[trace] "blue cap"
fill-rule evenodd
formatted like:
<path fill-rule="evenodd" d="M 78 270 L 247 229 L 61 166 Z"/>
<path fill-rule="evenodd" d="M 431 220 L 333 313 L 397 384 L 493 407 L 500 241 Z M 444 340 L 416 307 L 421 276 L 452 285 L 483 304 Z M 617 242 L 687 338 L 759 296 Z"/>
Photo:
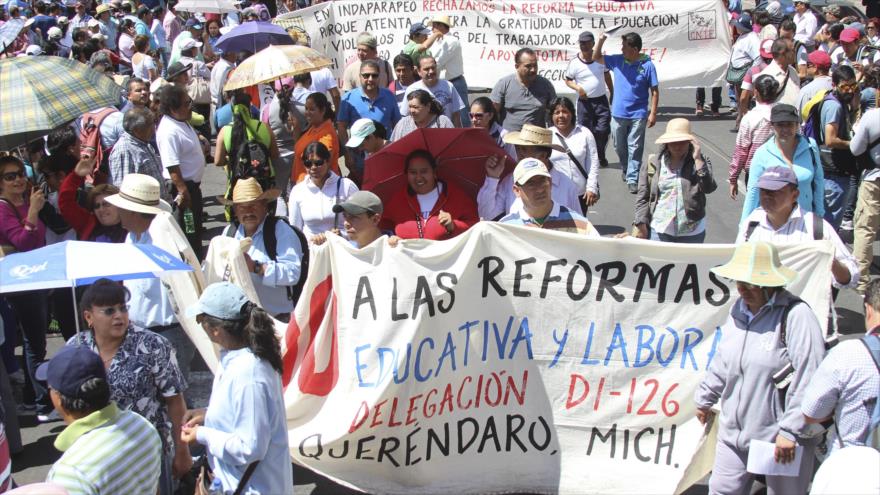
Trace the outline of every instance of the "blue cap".
<path fill-rule="evenodd" d="M 81 385 L 88 380 L 96 378 L 107 380 L 106 370 L 99 355 L 85 346 L 76 345 L 62 347 L 51 360 L 40 365 L 35 374 L 36 379 L 47 382 L 49 387 L 70 398 L 79 398 Z"/>
<path fill-rule="evenodd" d="M 202 29 L 202 24 L 198 19 L 194 18 L 190 18 L 186 21 L 185 25 L 185 29 L 189 29 L 192 28 L 200 30 Z"/>
<path fill-rule="evenodd" d="M 431 34 L 432 30 L 424 25 L 424 24 L 420 22 L 416 22 L 411 25 L 409 32 L 410 36 L 418 34 L 429 35 Z"/>
<path fill-rule="evenodd" d="M 767 168 L 760 177 L 757 184 L 758 188 L 772 191 L 776 191 L 781 189 L 788 185 L 798 185 L 798 180 L 794 171 L 788 167 L 773 167 Z"/>
<path fill-rule="evenodd" d="M 207 287 L 200 297 L 196 305 L 187 308 L 186 313 L 187 317 L 194 317 L 201 314 L 205 314 L 219 319 L 236 321 L 244 319 L 249 316 L 242 312 L 244 305 L 250 301 L 242 290 L 237 286 L 229 282 L 218 282 Z"/>

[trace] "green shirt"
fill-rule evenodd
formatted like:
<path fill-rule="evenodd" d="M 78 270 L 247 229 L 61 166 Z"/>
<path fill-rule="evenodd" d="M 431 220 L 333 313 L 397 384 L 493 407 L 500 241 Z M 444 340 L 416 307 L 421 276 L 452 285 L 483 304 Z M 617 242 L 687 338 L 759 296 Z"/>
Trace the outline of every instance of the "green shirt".
<path fill-rule="evenodd" d="M 88 494 L 134 494 L 154 495 L 157 489 L 162 451 L 161 440 L 155 428 L 146 419 L 133 412 L 119 409 L 112 401 L 108 406 L 68 425 L 55 441 L 55 447 L 64 453 L 51 469 L 46 480 L 63 486 L 71 495 Z"/>
<path fill-rule="evenodd" d="M 415 66 L 419 68 L 419 60 L 426 56 L 430 56 L 429 50 L 420 50 L 417 48 L 421 45 L 413 41 L 414 40 L 409 40 L 402 50 L 402 53 L 409 55 L 412 59 Z"/>

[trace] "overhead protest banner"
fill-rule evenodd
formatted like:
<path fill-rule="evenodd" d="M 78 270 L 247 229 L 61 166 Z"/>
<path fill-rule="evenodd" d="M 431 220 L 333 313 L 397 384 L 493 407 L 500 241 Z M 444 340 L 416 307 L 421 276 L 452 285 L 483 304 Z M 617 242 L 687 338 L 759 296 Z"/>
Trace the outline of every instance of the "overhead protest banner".
<path fill-rule="evenodd" d="M 705 87 L 722 83 L 730 53 L 731 42 L 727 22 L 727 13 L 721 2 L 713 0 L 656 0 L 624 2 L 605 0 L 567 1 L 519 0 L 334 0 L 279 16 L 275 22 L 285 27 L 301 30 L 308 34 L 311 46 L 334 60 L 333 73 L 340 79 L 345 66 L 356 57 L 356 39 L 359 32 L 367 31 L 377 36 L 379 55 L 390 63 L 407 42 L 411 23 L 422 22 L 428 25 L 435 15 L 449 15 L 453 25 L 450 34 L 461 42 L 465 77 L 470 87 L 492 87 L 501 76 L 514 72 L 514 53 L 523 46 L 537 50 L 540 74 L 553 82 L 558 92 L 572 92 L 564 83 L 564 75 L 569 61 L 578 55 L 578 33 L 588 30 L 598 37 L 601 31 L 619 27 L 605 46 L 606 53 L 621 53 L 619 36 L 628 32 L 637 32 L 643 40 L 643 51 L 656 65 L 661 87 Z"/>
<path fill-rule="evenodd" d="M 490 493 L 494 492 L 673 493 L 688 470 L 703 430 L 694 417 L 693 393 L 717 351 L 721 327 L 737 294 L 733 284 L 710 273 L 709 269 L 730 259 L 733 245 L 683 245 L 634 240 L 589 239 L 569 234 L 480 222 L 461 236 L 442 242 L 413 240 L 391 249 L 383 238 L 359 251 L 337 236 L 313 250 L 308 281 L 285 338 L 283 379 L 293 460 L 342 483 L 373 493 Z M 803 275 L 788 288 L 811 304 L 822 322 L 827 316 L 833 247 L 825 241 L 781 247 L 782 261 Z"/>

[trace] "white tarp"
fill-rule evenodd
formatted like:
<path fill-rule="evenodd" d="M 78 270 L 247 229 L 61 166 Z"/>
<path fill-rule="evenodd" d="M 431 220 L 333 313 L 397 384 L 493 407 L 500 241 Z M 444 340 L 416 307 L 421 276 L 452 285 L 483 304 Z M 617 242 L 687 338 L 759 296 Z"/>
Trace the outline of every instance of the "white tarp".
<path fill-rule="evenodd" d="M 572 92 L 565 86 L 563 77 L 569 61 L 578 55 L 578 33 L 588 29 L 598 38 L 600 31 L 621 25 L 606 44 L 606 53 L 620 53 L 619 35 L 629 32 L 637 32 L 643 40 L 643 52 L 654 60 L 662 88 L 711 86 L 722 81 L 730 53 L 731 44 L 726 11 L 719 0 L 665 0 L 620 2 L 607 0 L 567 1 L 529 0 L 523 1 L 443 0 L 335 0 L 279 16 L 275 22 L 286 27 L 296 27 L 308 33 L 312 47 L 327 55 L 335 63 L 331 70 L 341 79 L 343 68 L 356 57 L 356 38 L 361 31 L 369 31 L 377 37 L 380 57 L 391 62 L 407 42 L 410 25 L 415 22 L 429 23 L 434 15 L 449 15 L 453 24 L 451 35 L 457 37 L 462 46 L 465 77 L 470 87 L 493 87 L 498 78 L 514 72 L 513 54 L 521 47 L 535 48 L 539 61 L 539 73 L 553 82 L 558 92 Z"/>
<path fill-rule="evenodd" d="M 671 493 L 705 475 L 705 469 L 688 469 L 704 429 L 694 419 L 693 393 L 715 352 L 722 325 L 737 294 L 733 285 L 710 274 L 709 269 L 729 260 L 732 245 L 687 245 L 611 239 L 589 240 L 574 235 L 482 222 L 449 242 L 407 241 L 393 250 L 381 239 L 361 251 L 337 238 L 313 250 L 308 283 L 287 334 L 284 381 L 292 455 L 296 461 L 341 482 L 373 493 L 485 493 L 502 491 L 584 493 Z M 832 249 L 826 241 L 780 247 L 782 261 L 802 274 L 789 288 L 812 305 L 822 323 L 827 317 Z"/>

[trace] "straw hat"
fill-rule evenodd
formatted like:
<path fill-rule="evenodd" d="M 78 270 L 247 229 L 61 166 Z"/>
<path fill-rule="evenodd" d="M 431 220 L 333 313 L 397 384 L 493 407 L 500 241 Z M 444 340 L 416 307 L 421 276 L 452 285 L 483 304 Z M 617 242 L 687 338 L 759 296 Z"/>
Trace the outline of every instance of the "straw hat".
<path fill-rule="evenodd" d="M 508 133 L 503 136 L 503 143 L 524 146 L 537 146 L 551 148 L 557 151 L 564 152 L 564 148 L 557 144 L 554 144 L 552 140 L 552 131 L 548 129 L 529 124 L 525 124 L 519 132 L 512 132 Z"/>
<path fill-rule="evenodd" d="M 777 249 L 772 244 L 765 242 L 747 242 L 737 246 L 732 258 L 728 263 L 711 269 L 710 271 L 721 277 L 762 287 L 782 287 L 797 279 L 797 272 L 783 265 L 780 261 Z"/>
<path fill-rule="evenodd" d="M 160 183 L 154 178 L 147 175 L 131 173 L 124 176 L 119 193 L 106 197 L 106 201 L 119 208 L 131 211 L 150 214 L 157 214 L 163 211 L 171 212 L 171 206 L 166 202 L 160 199 Z"/>
<path fill-rule="evenodd" d="M 448 15 L 436 15 L 429 21 L 433 24 L 434 23 L 440 23 L 446 25 L 447 27 L 451 27 L 451 24 L 450 19 Z"/>
<path fill-rule="evenodd" d="M 654 142 L 657 144 L 661 144 L 694 140 L 695 136 L 691 134 L 690 123 L 686 118 L 676 118 L 671 120 L 667 124 L 666 131 Z"/>
<path fill-rule="evenodd" d="M 277 199 L 281 192 L 277 189 L 270 189 L 264 192 L 256 178 L 251 177 L 244 179 L 239 179 L 233 189 L 232 199 L 220 199 L 221 203 L 228 205 L 239 204 L 259 200 L 271 201 Z"/>

